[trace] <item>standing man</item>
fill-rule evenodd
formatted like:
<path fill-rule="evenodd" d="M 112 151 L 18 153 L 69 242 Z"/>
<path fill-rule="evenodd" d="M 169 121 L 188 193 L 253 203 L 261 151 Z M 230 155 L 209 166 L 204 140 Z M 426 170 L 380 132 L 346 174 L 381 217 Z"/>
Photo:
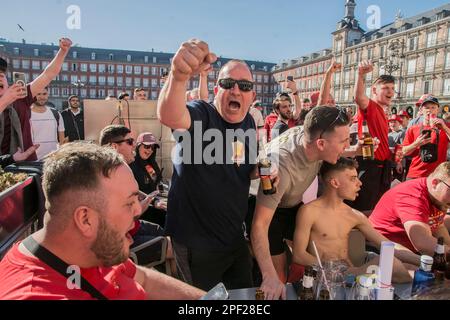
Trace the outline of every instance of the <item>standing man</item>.
<path fill-rule="evenodd" d="M 35 101 L 31 109 L 31 117 L 30 121 L 32 133 L 33 144 L 39 144 L 40 146 L 36 153 L 37 153 L 38 160 L 41 160 L 50 153 L 58 149 L 58 145 L 66 143 L 64 122 L 61 115 L 58 111 L 47 106 L 48 98 L 48 90 L 46 87 L 43 91 L 38 93 Z"/>
<path fill-rule="evenodd" d="M 293 116 L 291 109 L 291 99 L 288 94 L 282 94 L 277 97 L 273 104 L 275 110 L 278 115 L 278 119 L 271 131 L 271 140 L 273 140 L 288 130 L 289 130 L 289 121 L 292 120 Z"/>
<path fill-rule="evenodd" d="M 249 187 L 252 178 L 257 178 L 256 157 L 256 130 L 254 121 L 248 111 L 256 96 L 252 74 L 246 63 L 238 60 L 231 60 L 221 68 L 215 90 L 215 102 L 210 104 L 201 100 L 193 101 L 186 106 L 186 85 L 191 77 L 210 67 L 217 59 L 205 42 L 194 39 L 184 43 L 173 58 L 171 72 L 158 100 L 158 116 L 161 122 L 175 131 L 176 139 L 183 138 L 182 142 L 178 141 L 177 149 L 181 147 L 183 152 L 182 159 L 175 159 L 174 170 L 169 198 L 166 227 L 167 233 L 171 236 L 180 271 L 185 281 L 206 290 L 211 289 L 221 281 L 230 289 L 252 287 L 252 263 L 250 253 L 244 237 L 243 225 L 247 212 Z M 203 155 L 214 146 L 217 153 L 213 160 Z M 211 143 L 205 136 L 214 133 L 222 137 Z M 195 141 L 204 136 L 204 142 L 199 145 Z M 233 139 L 226 138 L 230 133 L 234 135 Z"/>
<path fill-rule="evenodd" d="M 68 98 L 69 108 L 63 111 L 61 114 L 64 121 L 65 132 L 65 136 L 68 138 L 69 142 L 84 140 L 84 113 L 80 107 L 80 101 L 78 96 L 72 96 Z"/>
<path fill-rule="evenodd" d="M 261 288 L 265 293 L 268 300 L 281 298 L 286 299 L 286 293 L 285 284 L 287 279 L 286 268 L 285 240 L 292 241 L 295 227 L 296 216 L 305 192 L 316 178 L 323 161 L 335 164 L 349 146 L 349 118 L 344 108 L 328 107 L 314 107 L 306 117 L 304 129 L 296 128 L 289 130 L 286 134 L 268 144 L 267 151 L 273 163 L 277 163 L 280 182 L 275 195 L 264 195 L 261 187 L 258 195 L 251 235 L 253 249 L 263 277 L 263 282 Z M 355 152 L 346 154 L 354 157 Z"/>
<path fill-rule="evenodd" d="M 30 124 L 31 114 L 31 107 L 38 93 L 43 91 L 59 73 L 65 58 L 69 51 L 72 44 L 71 40 L 63 37 L 59 42 L 60 49 L 55 57 L 41 74 L 26 87 L 26 93 L 23 98 L 16 100 L 13 105 L 19 117 L 21 126 L 23 141 L 23 151 L 33 146 L 32 132 Z M 0 101 L 0 113 L 8 106 L 7 101 Z M 9 132 L 5 130 L 5 135 L 4 137 L 5 141 L 10 141 L 11 137 Z M 34 152 L 27 160 L 33 161 L 38 159 Z M 10 121 L 8 113 L 5 113 L 5 123 L 9 123 Z"/>
<path fill-rule="evenodd" d="M 142 88 L 136 88 L 134 91 L 134 100 L 137 101 L 147 101 L 147 95 L 146 91 Z"/>
<path fill-rule="evenodd" d="M 367 121 L 370 134 L 375 138 L 376 137 L 380 142 L 379 146 L 375 153 L 374 161 L 358 158 L 359 166 L 359 177 L 363 185 L 358 197 L 350 206 L 362 212 L 371 212 L 383 194 L 390 188 L 392 175 L 391 166 L 391 153 L 388 142 L 388 135 L 389 129 L 387 115 L 389 113 L 391 104 L 395 94 L 395 78 L 389 75 L 382 75 L 375 80 L 372 87 L 372 100 L 366 96 L 365 75 L 373 71 L 373 64 L 369 61 L 362 61 L 359 66 L 357 80 L 355 90 L 355 101 L 359 109 L 357 117 L 361 135 L 363 121 Z"/>

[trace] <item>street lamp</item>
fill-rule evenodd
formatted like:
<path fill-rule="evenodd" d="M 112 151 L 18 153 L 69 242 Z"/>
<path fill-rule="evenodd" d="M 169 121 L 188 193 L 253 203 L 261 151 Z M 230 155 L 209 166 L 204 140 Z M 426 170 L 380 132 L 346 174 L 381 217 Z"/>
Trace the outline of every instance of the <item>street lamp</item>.
<path fill-rule="evenodd" d="M 85 85 L 79 78 L 77 81 L 72 83 L 72 85 L 76 87 L 77 88 L 78 96 L 79 97 L 81 97 L 81 93 L 80 92 L 81 88 L 84 88 L 85 86 Z"/>
<path fill-rule="evenodd" d="M 399 70 L 399 85 L 397 95 L 397 99 L 401 100 L 401 94 L 403 61 L 405 57 L 404 51 L 406 47 L 404 39 L 394 39 L 389 43 L 388 48 L 388 57 L 380 59 L 380 65 L 384 68 L 386 72 L 390 75 Z"/>

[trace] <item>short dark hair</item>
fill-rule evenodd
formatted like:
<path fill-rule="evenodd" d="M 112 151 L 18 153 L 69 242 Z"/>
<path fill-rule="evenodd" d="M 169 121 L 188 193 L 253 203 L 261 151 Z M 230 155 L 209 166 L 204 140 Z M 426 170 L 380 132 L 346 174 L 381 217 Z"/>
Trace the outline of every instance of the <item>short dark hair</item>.
<path fill-rule="evenodd" d="M 118 99 L 121 100 L 125 97 L 130 96 L 127 92 L 123 92 L 119 94 Z"/>
<path fill-rule="evenodd" d="M 69 103 L 72 99 L 77 98 L 79 99 L 80 98 L 76 95 L 71 95 L 72 96 L 69 96 L 68 101 Z"/>
<path fill-rule="evenodd" d="M 123 157 L 114 150 L 110 148 L 104 148 L 94 144 L 85 142 L 64 144 L 59 150 L 49 155 L 45 160 L 43 174 L 43 189 L 46 200 L 46 208 L 51 216 L 64 214 L 64 212 L 69 213 L 81 205 L 89 206 L 97 210 L 102 210 L 106 200 L 99 194 L 100 178 L 104 177 L 108 178 L 112 172 L 125 163 Z M 70 203 L 65 203 L 62 198 L 70 197 Z"/>
<path fill-rule="evenodd" d="M 281 102 L 288 101 L 291 105 L 292 101 L 292 100 L 288 93 L 284 92 L 280 93 L 278 93 L 275 100 L 273 102 L 273 108 L 279 110 L 281 103 Z"/>
<path fill-rule="evenodd" d="M 103 146 L 110 144 L 119 139 L 123 139 L 127 134 L 131 133 L 130 129 L 122 125 L 111 125 L 106 127 L 101 131 L 100 136 L 100 145 Z"/>
<path fill-rule="evenodd" d="M 323 180 L 325 180 L 329 177 L 330 173 L 338 171 L 343 171 L 347 169 L 358 169 L 358 164 L 356 160 L 348 158 L 341 157 L 337 162 L 336 164 L 331 164 L 327 162 L 323 163 L 320 171 L 320 175 Z"/>
<path fill-rule="evenodd" d="M 384 84 L 395 84 L 396 78 L 390 75 L 380 75 L 373 83 L 373 85 Z"/>
<path fill-rule="evenodd" d="M 304 126 L 304 131 L 306 139 L 310 142 L 318 138 L 322 134 L 334 131 L 336 127 L 348 126 L 350 122 L 350 118 L 347 113 L 344 109 L 340 107 L 336 107 L 320 106 L 312 109 L 307 115 L 305 119 Z"/>
<path fill-rule="evenodd" d="M 0 58 L 0 72 L 5 73 L 6 73 L 8 68 L 8 64 L 6 60 L 1 57 Z"/>

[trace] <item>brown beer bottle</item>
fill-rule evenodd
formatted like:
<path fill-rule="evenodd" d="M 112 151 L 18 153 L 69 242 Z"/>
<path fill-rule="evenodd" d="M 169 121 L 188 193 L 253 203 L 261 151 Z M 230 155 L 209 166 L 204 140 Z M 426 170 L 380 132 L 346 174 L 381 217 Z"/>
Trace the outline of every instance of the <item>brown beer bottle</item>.
<path fill-rule="evenodd" d="M 363 140 L 364 142 L 362 147 L 363 159 L 364 160 L 374 160 L 374 142 L 372 136 L 371 136 L 368 128 L 367 121 L 363 121 Z"/>
<path fill-rule="evenodd" d="M 277 191 L 273 184 L 272 180 L 271 179 L 271 170 L 272 164 L 266 153 L 264 144 L 265 143 L 261 142 L 260 147 L 260 155 L 258 165 L 262 188 L 265 195 L 271 195 L 276 193 Z"/>
<path fill-rule="evenodd" d="M 435 281 L 436 283 L 440 283 L 444 281 L 445 280 L 446 264 L 445 250 L 444 243 L 444 238 L 439 236 L 438 241 L 433 258 L 432 272 L 434 273 L 435 277 Z"/>
<path fill-rule="evenodd" d="M 256 292 L 255 296 L 255 300 L 260 301 L 266 300 L 265 299 L 265 295 L 264 291 L 263 291 L 259 289 L 257 289 Z"/>
<path fill-rule="evenodd" d="M 297 293 L 298 297 L 298 300 L 314 300 L 314 294 L 313 289 L 314 281 L 313 268 L 310 266 L 306 266 L 302 282 Z"/>

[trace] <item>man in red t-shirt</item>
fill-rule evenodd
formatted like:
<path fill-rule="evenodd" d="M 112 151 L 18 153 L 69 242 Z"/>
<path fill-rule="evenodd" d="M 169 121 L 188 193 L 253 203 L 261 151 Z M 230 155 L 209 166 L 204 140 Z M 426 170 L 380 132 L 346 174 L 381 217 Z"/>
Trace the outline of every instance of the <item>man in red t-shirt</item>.
<path fill-rule="evenodd" d="M 382 198 L 369 218 L 374 228 L 390 240 L 406 247 L 415 252 L 425 255 L 433 256 L 438 237 L 444 237 L 445 245 L 450 245 L 450 238 L 449 233 L 444 224 L 444 218 L 448 209 L 450 208 L 450 162 L 445 162 L 439 166 L 428 178 L 422 178 L 405 182 L 388 191 Z M 450 253 L 450 247 L 446 247 L 446 251 Z"/>
<path fill-rule="evenodd" d="M 44 167 L 43 184 L 47 213 L 45 219 L 45 227 L 11 249 L 0 263 L 0 300 L 39 300 L 74 299 L 78 300 L 97 299 L 125 300 L 138 299 L 192 299 L 199 299 L 205 292 L 152 270 L 135 265 L 128 259 L 132 240 L 129 233 L 134 225 L 134 220 L 141 214 L 141 206 L 138 199 L 139 189 L 131 170 L 118 153 L 111 148 L 103 148 L 94 144 L 76 143 L 64 145 L 47 159 Z"/>
<path fill-rule="evenodd" d="M 273 112 L 269 115 L 266 117 L 264 127 L 267 137 L 267 142 L 271 141 L 272 134 L 271 132 L 273 128 L 277 122 L 279 117 L 277 106 L 280 102 L 287 101 L 291 104 L 292 104 L 292 100 L 289 94 L 285 92 L 281 92 L 283 93 L 278 93 L 276 98 L 273 103 Z M 296 120 L 292 119 L 288 119 L 288 128 L 292 128 L 296 126 Z M 296 109 L 297 111 L 297 107 L 296 105 Z"/>
<path fill-rule="evenodd" d="M 375 152 L 375 160 L 371 161 L 358 158 L 360 179 L 363 184 L 359 197 L 350 205 L 354 208 L 367 213 L 373 209 L 380 198 L 390 187 L 392 177 L 390 158 L 391 160 L 391 152 L 389 148 L 388 138 L 389 128 L 387 116 L 393 98 L 395 94 L 395 78 L 387 75 L 383 75 L 376 79 L 372 86 L 372 100 L 366 96 L 365 76 L 373 71 L 373 64 L 369 61 L 363 61 L 359 66 L 357 80 L 355 90 L 355 101 L 359 108 L 357 117 L 360 137 L 362 132 L 362 127 L 363 121 L 367 121 L 370 134 L 379 140 L 379 144 L 378 148 Z"/>
<path fill-rule="evenodd" d="M 447 152 L 450 134 L 450 129 L 443 119 L 437 118 L 440 106 L 438 99 L 432 96 L 428 96 L 422 103 L 421 108 L 424 117 L 424 121 L 411 127 L 407 130 L 403 144 L 403 152 L 405 156 L 412 156 L 412 160 L 407 177 L 409 179 L 413 179 L 423 177 L 428 177 L 439 165 L 447 160 Z M 437 157 L 435 161 L 431 162 L 424 162 L 420 154 L 420 149 L 424 146 L 431 146 L 437 144 Z"/>
<path fill-rule="evenodd" d="M 23 141 L 23 148 L 26 150 L 33 146 L 30 121 L 31 115 L 31 106 L 34 102 L 37 94 L 42 91 L 50 84 L 52 80 L 56 78 L 60 71 L 65 58 L 69 51 L 72 44 L 72 40 L 63 37 L 59 42 L 60 49 L 55 57 L 41 74 L 26 87 L 26 96 L 20 99 L 13 101 L 0 101 L 0 114 L 7 108 L 9 104 L 12 104 L 19 117 L 21 126 Z M 3 138 L 5 141 L 9 141 L 11 132 L 6 130 Z M 27 160 L 33 161 L 38 159 L 34 152 Z M 9 123 L 9 118 L 5 118 L 5 123 Z M 6 113 L 4 117 L 8 117 Z M 0 97 L 1 95 L 1 88 L 0 89 Z"/>

